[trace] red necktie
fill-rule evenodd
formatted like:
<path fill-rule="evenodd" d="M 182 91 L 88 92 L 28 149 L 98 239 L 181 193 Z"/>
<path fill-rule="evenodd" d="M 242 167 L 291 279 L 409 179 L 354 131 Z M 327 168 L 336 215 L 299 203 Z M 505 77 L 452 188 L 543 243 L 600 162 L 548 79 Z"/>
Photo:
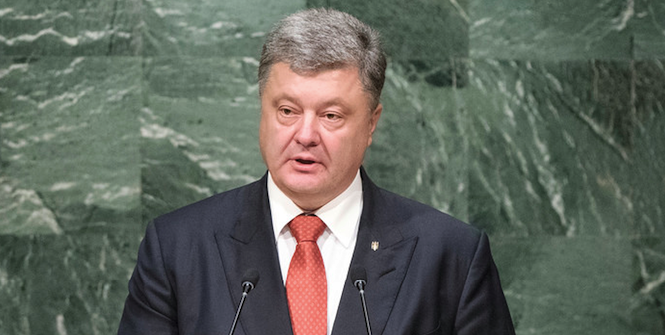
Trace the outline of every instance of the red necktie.
<path fill-rule="evenodd" d="M 323 232 L 326 226 L 316 215 L 299 215 L 290 222 L 289 226 L 292 234 L 296 239 L 298 244 L 290 263 L 286 284 L 286 288 L 289 308 L 294 335 L 325 335 L 327 331 L 327 283 L 324 265 L 317 243 L 318 238 Z"/>

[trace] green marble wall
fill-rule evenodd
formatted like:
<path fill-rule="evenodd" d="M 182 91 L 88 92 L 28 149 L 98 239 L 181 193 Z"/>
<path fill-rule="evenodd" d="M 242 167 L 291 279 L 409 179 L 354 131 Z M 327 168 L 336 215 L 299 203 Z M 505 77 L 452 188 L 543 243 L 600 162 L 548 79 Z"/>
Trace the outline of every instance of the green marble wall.
<path fill-rule="evenodd" d="M 264 172 L 257 145 L 258 103 L 255 77 L 261 43 L 270 26 L 283 15 L 310 6 L 328 6 L 348 11 L 383 31 L 390 57 L 383 116 L 365 164 L 373 179 L 384 187 L 435 206 L 488 231 L 518 334 L 665 334 L 665 3 L 661 0 L 555 1 L 509 0 L 365 0 L 223 0 L 138 0 L 88 1 L 0 0 L 0 334 L 113 334 L 117 326 L 138 246 L 148 219 L 180 206 L 260 177 Z"/>

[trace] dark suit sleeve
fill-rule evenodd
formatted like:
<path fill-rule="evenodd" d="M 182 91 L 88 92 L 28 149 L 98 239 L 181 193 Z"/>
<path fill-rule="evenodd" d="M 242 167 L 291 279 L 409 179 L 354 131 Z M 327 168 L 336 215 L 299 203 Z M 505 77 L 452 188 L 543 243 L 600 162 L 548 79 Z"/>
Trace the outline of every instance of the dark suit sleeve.
<path fill-rule="evenodd" d="M 160 242 L 153 222 L 147 228 L 146 235 L 139 248 L 137 264 L 128 285 L 129 293 L 125 305 L 118 332 L 119 335 L 150 334 L 177 334 L 176 307 L 174 293 L 165 268 Z"/>
<path fill-rule="evenodd" d="M 502 335 L 515 334 L 510 314 L 500 283 L 498 272 L 492 258 L 487 235 L 483 232 L 480 237 L 474 256 L 467 275 L 455 321 L 455 335 L 476 335 L 483 334 Z"/>

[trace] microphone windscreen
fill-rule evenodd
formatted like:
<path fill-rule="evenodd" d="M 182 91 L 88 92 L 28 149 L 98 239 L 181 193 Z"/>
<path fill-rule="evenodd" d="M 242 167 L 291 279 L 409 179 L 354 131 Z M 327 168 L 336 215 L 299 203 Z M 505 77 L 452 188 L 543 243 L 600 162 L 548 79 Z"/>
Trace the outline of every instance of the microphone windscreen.
<path fill-rule="evenodd" d="M 249 269 L 245 272 L 243 277 L 242 280 L 243 285 L 247 282 L 251 283 L 254 286 L 256 286 L 259 280 L 259 273 L 257 269 L 252 268 L 250 269 Z"/>
<path fill-rule="evenodd" d="M 351 269 L 350 273 L 350 277 L 351 281 L 355 284 L 355 282 L 360 280 L 361 281 L 365 282 L 367 281 L 367 277 L 365 268 L 360 266 L 355 266 Z"/>

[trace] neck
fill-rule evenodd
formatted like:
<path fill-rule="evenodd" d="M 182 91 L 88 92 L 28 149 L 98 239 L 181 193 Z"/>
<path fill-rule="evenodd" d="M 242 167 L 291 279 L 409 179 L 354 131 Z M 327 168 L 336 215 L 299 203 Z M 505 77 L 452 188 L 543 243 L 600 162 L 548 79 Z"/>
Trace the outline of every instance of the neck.
<path fill-rule="evenodd" d="M 333 199 L 335 198 L 326 199 L 318 199 L 318 197 L 312 197 L 305 199 L 298 199 L 287 194 L 288 197 L 305 213 L 313 213 L 315 212 Z"/>

